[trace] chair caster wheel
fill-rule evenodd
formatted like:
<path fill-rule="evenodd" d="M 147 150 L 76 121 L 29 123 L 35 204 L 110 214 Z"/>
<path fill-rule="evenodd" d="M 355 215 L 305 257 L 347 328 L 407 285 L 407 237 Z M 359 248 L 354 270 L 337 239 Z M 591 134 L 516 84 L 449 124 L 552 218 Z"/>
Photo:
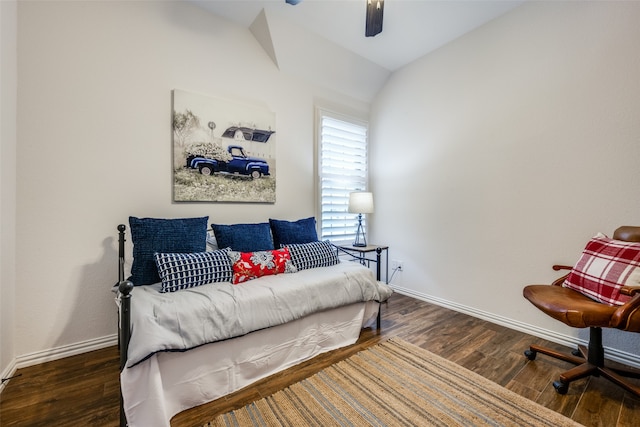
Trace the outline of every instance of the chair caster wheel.
<path fill-rule="evenodd" d="M 582 356 L 582 354 L 579 349 L 575 349 L 571 351 L 571 353 L 573 356 L 577 356 L 578 357 Z"/>
<path fill-rule="evenodd" d="M 537 353 L 538 352 L 529 349 L 529 350 L 524 351 L 524 355 L 530 360 L 532 361 L 535 360 Z"/>
<path fill-rule="evenodd" d="M 558 394 L 565 395 L 568 391 L 569 385 L 564 383 L 560 381 L 553 381 L 553 386 Z"/>

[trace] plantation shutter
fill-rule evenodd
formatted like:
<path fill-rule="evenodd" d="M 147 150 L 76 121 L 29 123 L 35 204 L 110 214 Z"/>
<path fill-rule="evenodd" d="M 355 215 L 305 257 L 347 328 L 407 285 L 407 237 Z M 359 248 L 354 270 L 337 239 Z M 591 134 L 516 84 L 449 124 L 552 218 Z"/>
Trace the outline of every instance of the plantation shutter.
<path fill-rule="evenodd" d="M 355 191 L 366 191 L 368 177 L 367 172 L 368 159 L 367 154 L 367 125 L 353 121 L 338 119 L 322 112 L 320 119 L 320 163 L 319 168 L 320 206 L 320 232 L 322 240 L 341 241 L 355 240 L 357 225 L 357 214 L 348 212 L 349 193 Z"/>

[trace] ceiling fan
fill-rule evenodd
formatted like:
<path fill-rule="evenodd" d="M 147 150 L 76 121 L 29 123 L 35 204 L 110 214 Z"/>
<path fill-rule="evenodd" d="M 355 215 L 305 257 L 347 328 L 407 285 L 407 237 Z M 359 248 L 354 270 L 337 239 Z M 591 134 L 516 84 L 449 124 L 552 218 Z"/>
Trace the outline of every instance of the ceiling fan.
<path fill-rule="evenodd" d="M 384 0 L 366 0 L 366 18 L 365 37 L 374 37 L 382 31 L 383 19 Z M 287 4 L 295 5 L 301 2 L 303 0 L 285 0 Z"/>

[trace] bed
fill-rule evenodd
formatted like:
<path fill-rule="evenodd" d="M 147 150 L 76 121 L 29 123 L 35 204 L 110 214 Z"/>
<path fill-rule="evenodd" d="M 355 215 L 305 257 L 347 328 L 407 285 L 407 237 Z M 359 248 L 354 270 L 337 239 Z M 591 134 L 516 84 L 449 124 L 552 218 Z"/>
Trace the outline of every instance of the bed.
<path fill-rule="evenodd" d="M 127 265 L 126 225 L 119 225 L 119 251 L 117 295 L 121 365 L 121 426 L 170 426 L 170 419 L 179 412 L 217 399 L 319 354 L 355 343 L 362 328 L 380 324 L 380 304 L 391 296 L 391 288 L 377 280 L 370 269 L 357 263 L 340 260 L 337 250 L 328 242 L 317 241 L 314 218 L 292 221 L 272 220 L 257 224 L 208 225 L 208 217 L 171 219 L 129 217 L 129 226 L 132 243 L 132 264 Z M 127 269 L 132 274 L 125 280 Z"/>

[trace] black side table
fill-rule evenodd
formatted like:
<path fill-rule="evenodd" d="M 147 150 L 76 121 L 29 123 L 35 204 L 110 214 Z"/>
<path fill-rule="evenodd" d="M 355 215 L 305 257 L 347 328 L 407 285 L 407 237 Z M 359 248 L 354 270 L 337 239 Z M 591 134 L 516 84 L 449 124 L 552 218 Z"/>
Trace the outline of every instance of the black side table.
<path fill-rule="evenodd" d="M 358 260 L 361 264 L 369 266 L 371 262 L 376 263 L 376 278 L 379 282 L 381 279 L 381 257 L 383 250 L 385 254 L 385 283 L 388 283 L 388 270 L 389 266 L 388 251 L 388 246 L 375 245 L 371 244 L 363 247 L 358 247 L 351 244 L 336 244 L 338 256 L 340 252 L 344 252 Z M 368 257 L 368 255 L 375 252 L 375 258 Z"/>
<path fill-rule="evenodd" d="M 354 246 L 351 244 L 335 244 L 338 255 L 342 252 L 348 254 L 363 265 L 370 266 L 371 261 L 372 262 L 376 263 L 376 278 L 379 282 L 381 279 L 381 257 L 383 250 L 385 253 L 385 260 L 386 264 L 385 281 L 388 284 L 389 277 L 388 272 L 389 265 L 388 252 L 388 246 L 381 246 L 372 244 L 365 246 Z M 381 326 L 381 302 L 380 304 L 377 316 L 377 329 L 380 330 Z M 372 258 L 367 255 L 375 252 L 375 258 Z"/>

